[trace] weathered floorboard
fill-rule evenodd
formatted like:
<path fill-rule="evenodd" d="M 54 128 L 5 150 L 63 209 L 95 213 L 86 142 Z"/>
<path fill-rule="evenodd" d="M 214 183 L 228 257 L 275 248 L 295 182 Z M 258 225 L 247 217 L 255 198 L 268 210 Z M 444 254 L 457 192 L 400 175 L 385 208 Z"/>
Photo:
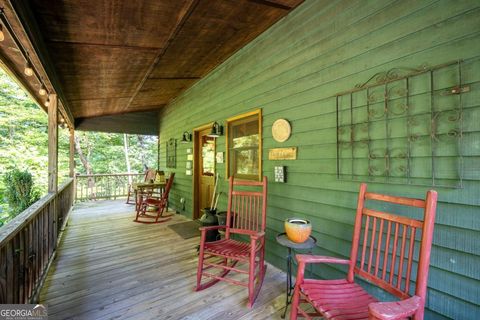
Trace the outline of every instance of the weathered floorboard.
<path fill-rule="evenodd" d="M 75 207 L 58 251 L 56 260 L 52 266 L 40 296 L 41 302 L 48 305 L 50 319 L 237 319 L 280 319 L 281 309 L 284 305 L 284 294 L 285 274 L 273 266 L 269 266 L 264 284 L 253 309 L 247 308 L 247 289 L 221 282 L 211 288 L 198 292 L 193 291 L 195 280 L 197 261 L 196 247 L 200 237 L 184 240 L 166 226 L 170 224 L 185 221 L 185 217 L 177 215 L 167 223 L 155 225 L 137 224 L 133 222 L 133 206 L 124 204 L 121 200 L 83 203 Z"/>

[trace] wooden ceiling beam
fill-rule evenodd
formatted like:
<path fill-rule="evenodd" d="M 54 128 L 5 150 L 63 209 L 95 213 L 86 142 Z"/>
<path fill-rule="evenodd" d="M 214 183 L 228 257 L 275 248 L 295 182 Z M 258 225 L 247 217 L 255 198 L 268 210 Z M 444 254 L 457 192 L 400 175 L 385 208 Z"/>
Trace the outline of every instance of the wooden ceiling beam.
<path fill-rule="evenodd" d="M 201 79 L 201 77 L 149 77 L 148 80 L 197 80 Z"/>
<path fill-rule="evenodd" d="M 158 136 L 158 111 L 149 111 L 143 112 L 134 112 L 121 114 L 105 115 L 97 117 L 81 118 L 76 118 L 76 128 L 81 131 L 109 132 L 148 135 L 154 135 Z"/>
<path fill-rule="evenodd" d="M 160 48 L 161 47 L 140 46 L 127 45 L 123 44 L 122 45 L 114 44 L 97 43 L 76 41 L 54 40 L 47 40 L 46 43 L 63 44 L 74 45 L 93 46 L 106 47 L 110 48 L 131 49 L 152 50 L 159 50 Z"/>
<path fill-rule="evenodd" d="M 155 67 L 158 63 L 167 50 L 169 46 L 177 34 L 181 29 L 190 15 L 198 4 L 199 0 L 191 0 L 186 3 L 180 14 L 180 17 L 177 21 L 176 25 L 172 29 L 164 46 L 162 49 L 160 49 L 145 75 L 138 85 L 132 96 L 128 102 L 126 108 L 127 109 L 130 107 L 133 101 L 140 91 L 148 78 L 153 71 Z"/>
<path fill-rule="evenodd" d="M 270 1 L 268 0 L 250 0 L 248 1 L 264 5 L 275 8 L 289 11 L 289 10 L 293 9 L 292 7 L 279 3 Z"/>
<path fill-rule="evenodd" d="M 47 76 L 57 95 L 61 101 L 60 107 L 63 115 L 69 127 L 74 128 L 75 125 L 74 118 L 71 111 L 68 106 L 67 102 L 54 67 L 49 56 L 46 46 L 32 11 L 27 1 L 19 1 L 9 0 L 10 6 L 13 8 L 19 22 L 38 58 L 42 65 L 37 67 L 41 67 Z"/>

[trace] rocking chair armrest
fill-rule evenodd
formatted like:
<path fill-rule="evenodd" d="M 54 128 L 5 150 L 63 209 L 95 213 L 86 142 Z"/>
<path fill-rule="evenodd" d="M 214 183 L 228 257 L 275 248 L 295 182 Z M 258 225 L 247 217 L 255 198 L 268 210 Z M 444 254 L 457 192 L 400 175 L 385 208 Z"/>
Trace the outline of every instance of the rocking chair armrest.
<path fill-rule="evenodd" d="M 310 255 L 298 254 L 300 255 L 296 255 L 296 258 L 299 263 L 305 263 L 303 264 L 310 263 L 324 263 L 343 264 L 350 264 L 350 260 L 343 259 L 332 257 L 326 256 L 322 256 Z"/>
<path fill-rule="evenodd" d="M 221 229 L 225 229 L 227 227 L 223 226 L 206 226 L 202 227 L 199 227 L 199 229 L 201 232 L 205 232 L 211 230 Z"/>
<path fill-rule="evenodd" d="M 250 234 L 251 239 L 257 240 L 265 236 L 265 232 L 261 231 L 262 232 L 255 232 L 254 234 Z"/>
<path fill-rule="evenodd" d="M 399 301 L 387 302 L 377 302 L 369 304 L 369 312 L 370 316 L 373 316 L 373 319 L 390 320 L 404 319 L 404 318 L 412 316 L 422 305 L 422 298 L 418 296 L 411 296 L 413 297 L 403 300 Z"/>

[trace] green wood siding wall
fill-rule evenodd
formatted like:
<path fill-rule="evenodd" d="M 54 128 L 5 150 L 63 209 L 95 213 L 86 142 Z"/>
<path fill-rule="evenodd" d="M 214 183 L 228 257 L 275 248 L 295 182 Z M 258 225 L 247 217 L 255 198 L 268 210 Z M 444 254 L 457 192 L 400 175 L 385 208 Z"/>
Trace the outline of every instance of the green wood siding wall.
<path fill-rule="evenodd" d="M 397 67 L 416 67 L 423 64 L 431 66 L 458 59 L 465 59 L 465 77 L 471 85 L 471 92 L 465 96 L 465 105 L 471 108 L 465 127 L 469 134 L 465 136 L 466 149 L 469 155 L 466 161 L 464 189 L 438 188 L 439 201 L 429 281 L 428 306 L 428 319 L 475 319 L 480 317 L 480 134 L 479 108 L 480 104 L 480 4 L 479 0 L 465 1 L 422 1 L 414 0 L 392 1 L 354 1 L 309 0 L 261 36 L 241 50 L 161 111 L 159 128 L 160 138 L 160 168 L 165 169 L 165 142 L 172 137 L 180 140 L 183 132 L 213 121 L 224 122 L 226 118 L 259 108 L 263 110 L 263 174 L 269 177 L 267 260 L 282 268 L 284 264 L 285 249 L 275 243 L 275 235 L 283 230 L 283 220 L 292 216 L 307 216 L 314 225 L 314 236 L 319 240 L 316 253 L 337 256 L 349 256 L 356 201 L 359 183 L 336 180 L 336 146 L 335 99 L 331 96 L 365 81 L 375 73 Z M 181 210 L 180 198 L 186 198 L 184 214 L 191 218 L 192 206 L 192 176 L 185 176 L 186 148 L 192 148 L 193 144 L 178 144 L 176 176 L 171 196 L 172 205 Z M 423 198 L 428 187 L 376 184 L 371 182 L 369 190 Z M 293 134 L 289 140 L 281 144 L 274 141 L 271 134 L 271 125 L 277 118 L 286 118 L 292 123 Z M 269 161 L 267 155 L 268 148 L 298 146 L 298 161 Z M 288 182 L 284 184 L 273 183 L 273 169 L 275 165 L 287 165 Z M 343 268 L 323 265 L 314 271 L 322 277 L 343 276 Z M 217 151 L 225 151 L 225 136 L 217 139 Z M 218 173 L 225 179 L 225 164 L 217 164 Z M 220 200 L 219 209 L 226 209 L 226 196 Z M 221 190 L 226 191 L 226 182 L 222 179 Z M 376 288 L 368 288 L 377 293 Z"/>

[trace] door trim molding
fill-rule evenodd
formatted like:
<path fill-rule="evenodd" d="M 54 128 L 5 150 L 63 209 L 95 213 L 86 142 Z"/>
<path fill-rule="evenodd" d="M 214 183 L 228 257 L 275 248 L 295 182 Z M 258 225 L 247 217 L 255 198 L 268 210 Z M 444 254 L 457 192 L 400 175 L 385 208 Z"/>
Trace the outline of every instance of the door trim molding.
<path fill-rule="evenodd" d="M 199 172 L 199 166 L 198 151 L 199 146 L 198 142 L 199 132 L 200 132 L 206 129 L 211 128 L 214 122 L 210 122 L 204 125 L 194 128 L 192 133 L 193 147 L 193 173 L 192 196 L 193 194 L 192 201 L 192 219 L 194 220 L 201 217 L 195 217 L 196 213 L 199 212 L 198 204 L 199 190 L 199 183 L 198 185 L 199 177 L 196 176 Z"/>

